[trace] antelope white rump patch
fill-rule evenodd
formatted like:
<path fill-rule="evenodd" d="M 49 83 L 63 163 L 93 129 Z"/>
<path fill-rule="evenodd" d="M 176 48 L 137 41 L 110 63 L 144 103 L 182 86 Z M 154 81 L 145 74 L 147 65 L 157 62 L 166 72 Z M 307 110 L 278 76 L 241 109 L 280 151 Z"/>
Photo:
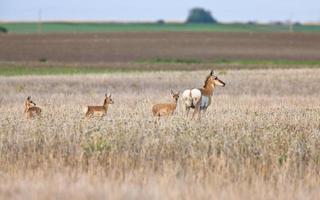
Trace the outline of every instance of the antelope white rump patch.
<path fill-rule="evenodd" d="M 86 107 L 83 107 L 83 111 L 85 114 L 88 110 L 88 106 L 84 106 Z"/>
<path fill-rule="evenodd" d="M 195 89 L 189 90 L 190 89 L 183 91 L 182 98 L 184 103 L 186 107 L 191 107 L 195 106 L 200 99 L 201 97 L 201 91 L 199 89 Z"/>

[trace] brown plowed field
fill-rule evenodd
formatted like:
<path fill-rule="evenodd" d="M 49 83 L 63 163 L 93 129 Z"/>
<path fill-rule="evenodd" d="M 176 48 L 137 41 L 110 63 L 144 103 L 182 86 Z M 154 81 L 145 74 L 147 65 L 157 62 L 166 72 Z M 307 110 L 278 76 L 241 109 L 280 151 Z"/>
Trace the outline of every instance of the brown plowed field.
<path fill-rule="evenodd" d="M 58 62 L 89 63 L 100 63 L 129 62 L 155 58 L 170 58 L 206 60 L 227 59 L 237 59 L 304 60 L 320 60 L 320 34 L 296 33 L 210 33 L 206 32 L 202 33 L 196 32 L 136 32 L 134 33 L 114 33 L 82 34 L 44 34 L 40 35 L 36 34 L 32 35 L 28 34 L 14 35 L 16 34 L 0 35 L 0 61 L 37 61 L 41 58 L 45 58 L 49 61 Z"/>

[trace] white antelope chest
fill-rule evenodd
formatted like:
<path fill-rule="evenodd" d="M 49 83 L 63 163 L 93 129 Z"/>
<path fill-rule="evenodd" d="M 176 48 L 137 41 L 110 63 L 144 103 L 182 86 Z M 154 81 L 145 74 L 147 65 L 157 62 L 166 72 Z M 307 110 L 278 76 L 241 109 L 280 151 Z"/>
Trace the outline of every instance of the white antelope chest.
<path fill-rule="evenodd" d="M 207 96 L 202 96 L 201 98 L 200 109 L 203 110 L 207 109 L 208 105 L 209 107 L 210 102 L 210 98 Z"/>

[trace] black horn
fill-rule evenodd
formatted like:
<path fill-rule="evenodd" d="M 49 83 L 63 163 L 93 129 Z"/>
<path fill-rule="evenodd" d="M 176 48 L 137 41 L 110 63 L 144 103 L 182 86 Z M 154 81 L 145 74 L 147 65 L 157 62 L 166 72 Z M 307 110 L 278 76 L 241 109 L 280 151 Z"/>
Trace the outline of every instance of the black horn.
<path fill-rule="evenodd" d="M 212 76 L 214 74 L 214 70 L 211 70 L 210 75 Z"/>

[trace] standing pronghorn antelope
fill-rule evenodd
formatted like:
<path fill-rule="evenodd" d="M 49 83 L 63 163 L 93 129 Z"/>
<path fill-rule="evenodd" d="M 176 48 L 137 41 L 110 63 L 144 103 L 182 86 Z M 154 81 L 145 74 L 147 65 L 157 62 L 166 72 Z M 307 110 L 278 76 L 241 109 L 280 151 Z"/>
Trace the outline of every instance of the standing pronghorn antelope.
<path fill-rule="evenodd" d="M 200 119 L 200 114 L 201 110 L 206 110 L 211 103 L 211 100 L 215 86 L 225 86 L 225 83 L 219 79 L 218 78 L 218 77 L 213 74 L 213 69 L 207 77 L 204 84 L 203 88 L 188 89 L 184 91 L 182 95 L 183 101 L 184 106 L 187 112 L 187 117 L 188 115 L 191 107 L 195 109 L 192 117 L 194 117 L 196 113 L 198 113 Z"/>
<path fill-rule="evenodd" d="M 103 105 L 101 106 L 87 106 L 85 114 L 86 118 L 87 117 L 93 116 L 94 114 L 99 115 L 102 117 L 106 115 L 107 113 L 109 104 L 113 104 L 114 103 L 112 99 L 111 98 L 111 93 L 108 97 L 107 92 L 105 95 L 105 99 Z"/>
<path fill-rule="evenodd" d="M 36 105 L 31 99 L 31 96 L 28 96 L 25 101 L 24 104 L 25 108 L 24 113 L 26 114 L 27 118 L 31 118 L 35 116 L 40 116 L 41 112 L 41 110 L 38 106 L 37 108 Z"/>
<path fill-rule="evenodd" d="M 157 117 L 164 116 L 173 115 L 174 111 L 175 111 L 177 106 L 177 102 L 179 97 L 180 92 L 176 93 L 174 93 L 171 89 L 171 92 L 174 102 L 170 103 L 164 103 L 156 104 L 152 107 L 152 111 L 154 116 L 159 116 Z"/>

